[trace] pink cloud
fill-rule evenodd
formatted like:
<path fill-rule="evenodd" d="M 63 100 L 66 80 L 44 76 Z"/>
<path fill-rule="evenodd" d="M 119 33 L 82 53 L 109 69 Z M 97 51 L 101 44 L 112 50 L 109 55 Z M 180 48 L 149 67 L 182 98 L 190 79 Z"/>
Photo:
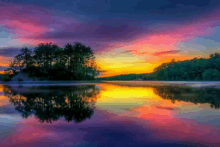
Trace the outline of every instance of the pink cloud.
<path fill-rule="evenodd" d="M 202 21 L 186 25 L 180 25 L 174 26 L 170 28 L 164 27 L 166 28 L 158 28 L 160 31 L 154 33 L 143 35 L 142 36 L 142 37 L 137 40 L 132 42 L 131 45 L 126 46 L 122 47 L 123 49 L 132 50 L 137 50 L 132 52 L 133 54 L 138 55 L 144 55 L 143 52 L 148 52 L 152 54 L 153 55 L 158 55 L 174 53 L 178 53 L 180 51 L 176 49 L 180 44 L 180 43 L 185 41 L 189 41 L 194 38 L 200 36 L 211 35 L 213 32 L 213 27 L 212 29 L 214 23 L 213 21 L 209 22 L 206 18 L 205 23 L 204 20 Z M 157 29 L 156 27 L 152 27 L 152 29 Z M 163 30 L 168 29 L 165 31 Z"/>
<path fill-rule="evenodd" d="M 60 16 L 53 16 L 57 14 L 56 13 L 50 10 L 44 9 L 46 8 L 41 8 L 30 5 L 24 5 L 6 4 L 8 5 L 4 5 L 0 6 L 1 11 L 0 12 L 0 18 L 1 20 L 0 25 L 4 27 L 9 29 L 10 33 L 14 35 L 12 39 L 16 39 L 20 41 L 16 44 L 30 44 L 35 45 L 42 42 L 46 42 L 53 41 L 49 38 L 45 39 L 33 39 L 29 37 L 32 36 L 37 36 L 43 33 L 50 32 L 57 29 L 62 28 L 63 28 L 63 26 L 68 24 L 72 22 L 76 22 L 78 21 L 73 18 L 68 18 Z"/>
<path fill-rule="evenodd" d="M 16 20 L 11 20 L 9 21 L 3 21 L 3 24 L 7 27 L 9 27 L 15 29 L 15 33 L 21 34 L 23 37 L 23 35 L 26 36 L 31 34 L 34 35 L 38 34 L 38 33 L 50 31 L 50 29 L 46 27 L 42 26 L 37 26 L 31 23 L 23 22 Z"/>

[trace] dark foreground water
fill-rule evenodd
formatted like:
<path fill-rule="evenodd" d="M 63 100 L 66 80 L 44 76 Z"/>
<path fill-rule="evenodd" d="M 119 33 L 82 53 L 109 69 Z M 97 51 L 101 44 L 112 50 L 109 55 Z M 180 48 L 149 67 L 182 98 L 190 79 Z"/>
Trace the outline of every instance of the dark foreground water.
<path fill-rule="evenodd" d="M 201 147 L 209 146 L 220 147 L 220 89 L 209 88 L 207 87 L 194 89 L 189 87 L 184 88 L 164 86 L 154 87 L 142 87 L 122 86 L 102 83 L 96 84 L 72 86 L 50 86 L 36 87 L 8 86 L 0 85 L 0 147 L 7 147 L 71 147 L 75 146 L 80 147 L 121 147 L 125 146 L 134 147 L 145 146 L 155 147 L 159 146 L 163 147 L 196 146 Z"/>

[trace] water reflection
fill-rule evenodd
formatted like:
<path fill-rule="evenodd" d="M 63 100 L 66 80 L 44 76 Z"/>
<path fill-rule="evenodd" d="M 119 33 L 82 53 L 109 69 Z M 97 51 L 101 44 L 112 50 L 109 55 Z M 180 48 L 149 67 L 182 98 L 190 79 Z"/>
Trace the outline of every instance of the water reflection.
<path fill-rule="evenodd" d="M 60 87 L 50 87 L 44 88 L 46 87 L 28 88 L 16 87 L 4 86 L 3 90 L 5 94 L 9 99 L 9 100 L 15 107 L 15 109 L 21 113 L 23 118 L 27 118 L 33 114 L 41 122 L 48 122 L 52 123 L 53 121 L 57 121 L 60 117 L 64 117 L 66 121 L 70 121 L 81 122 L 87 118 L 91 118 L 94 112 L 94 108 L 96 101 L 95 95 L 97 95 L 99 91 L 95 85 L 81 85 L 83 86 Z"/>
<path fill-rule="evenodd" d="M 210 104 L 210 107 L 213 108 L 218 109 L 220 106 L 220 90 L 215 88 L 185 88 L 166 86 L 162 86 L 164 87 L 156 87 L 154 90 L 155 94 L 156 94 L 165 99 L 170 99 L 174 104 L 176 100 L 177 101 L 180 101 L 191 102 L 195 104 L 202 103 L 206 103 Z"/>
<path fill-rule="evenodd" d="M 213 107 L 218 108 L 219 92 L 217 89 L 194 89 L 174 87 L 142 87 L 120 86 L 102 83 L 95 86 L 59 87 L 38 87 L 34 88 L 22 87 L 4 87 L 5 96 L 0 97 L 0 101 L 3 105 L 0 104 L 0 109 L 5 110 L 0 113 L 0 130 L 4 132 L 0 136 L 0 142 L 1 146 L 23 147 L 28 146 L 38 147 L 39 146 L 61 146 L 65 147 L 72 146 L 80 146 L 78 147 L 88 146 L 154 146 L 219 146 L 220 142 L 219 138 L 220 136 L 220 109 L 213 109 L 208 105 L 213 105 Z M 71 120 L 77 122 L 83 121 L 83 123 L 67 123 Z M 23 116 L 29 119 L 22 119 L 18 111 L 22 113 Z M 10 106 L 8 100 L 15 106 Z M 53 122 L 52 124 L 40 122 L 47 122 Z M 7 113 L 11 109 L 15 111 Z M 89 121 L 84 120 L 91 117 Z M 28 117 L 32 115 L 37 117 Z"/>

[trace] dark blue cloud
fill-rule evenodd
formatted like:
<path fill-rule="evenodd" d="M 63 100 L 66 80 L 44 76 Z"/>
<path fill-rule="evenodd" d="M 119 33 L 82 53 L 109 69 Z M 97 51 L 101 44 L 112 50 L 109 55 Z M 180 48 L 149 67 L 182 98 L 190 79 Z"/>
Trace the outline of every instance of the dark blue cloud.
<path fill-rule="evenodd" d="M 143 26 L 135 25 L 129 25 L 120 20 L 117 23 L 117 19 L 112 19 L 111 21 L 109 20 L 103 20 L 98 22 L 92 21 L 88 23 L 76 24 L 72 24 L 63 26 L 63 30 L 57 30 L 49 32 L 46 32 L 36 36 L 30 36 L 31 39 L 51 39 L 57 41 L 55 40 L 77 41 L 82 42 L 82 41 L 89 45 L 94 45 L 90 47 L 93 47 L 97 49 L 95 51 L 110 47 L 110 43 L 115 42 L 125 42 L 123 43 L 129 42 L 134 40 L 140 36 L 144 33 L 146 33 L 147 29 L 144 29 Z"/>
<path fill-rule="evenodd" d="M 65 0 L 67 1 L 59 0 L 46 0 L 48 1 L 42 0 L 10 0 L 9 2 L 13 3 L 22 4 L 30 4 L 42 7 L 45 7 L 65 11 L 74 12 L 72 13 L 88 16 L 92 18 L 97 18 L 101 19 L 110 18 L 125 18 L 132 19 L 136 18 L 144 20 L 152 20 L 150 21 L 159 20 L 166 20 L 172 18 L 176 18 L 176 21 L 180 21 L 180 17 L 192 17 L 192 15 L 198 16 L 202 16 L 204 12 L 215 9 L 219 8 L 217 7 L 220 3 L 220 1 L 216 0 L 158 0 L 149 1 L 145 0 L 134 0 L 136 1 L 130 0 L 131 1 L 125 0 L 92 0 L 94 1 L 88 0 Z"/>
<path fill-rule="evenodd" d="M 183 7 L 188 6 L 193 6 L 198 8 L 202 7 L 206 7 L 210 5 L 215 6 L 212 4 L 216 4 L 217 1 L 218 4 L 218 1 L 205 0 L 201 1 L 197 2 L 199 1 L 193 0 L 195 1 L 191 0 L 167 0 L 169 3 L 169 5 L 161 6 L 160 9 L 163 10 L 174 9 Z"/>
<path fill-rule="evenodd" d="M 101 41 L 102 39 L 102 41 L 110 39 L 112 41 L 116 41 L 132 39 L 133 37 L 139 33 L 143 32 L 143 28 L 142 27 L 126 25 L 122 25 L 118 24 L 114 25 L 99 25 L 85 24 L 81 24 L 78 26 L 71 26 L 62 31 L 54 32 L 48 32 L 42 35 L 43 36 L 38 36 L 39 38 L 46 37 L 44 38 L 59 39 L 72 39 L 76 38 L 80 39 L 81 38 L 88 39 L 88 38 L 96 40 L 97 39 Z"/>
<path fill-rule="evenodd" d="M 9 47 L 11 48 L 6 47 L 4 48 L 0 48 L 0 56 L 7 57 L 14 57 L 15 55 L 19 54 L 19 53 L 21 49 L 17 48 Z"/>
<path fill-rule="evenodd" d="M 34 51 L 32 50 L 36 47 L 34 46 L 21 46 L 19 47 L 6 47 L 0 48 L 0 56 L 7 57 L 13 57 L 19 54 L 21 49 L 25 47 L 26 47 L 31 50 Z"/>

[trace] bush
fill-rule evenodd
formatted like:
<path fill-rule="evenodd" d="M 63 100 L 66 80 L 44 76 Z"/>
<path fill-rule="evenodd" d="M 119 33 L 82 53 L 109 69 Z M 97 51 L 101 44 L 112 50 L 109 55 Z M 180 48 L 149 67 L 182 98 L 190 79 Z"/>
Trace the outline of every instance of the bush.
<path fill-rule="evenodd" d="M 18 77 L 18 81 L 23 81 L 23 79 L 19 78 Z"/>
<path fill-rule="evenodd" d="M 42 81 L 45 79 L 42 77 L 40 77 L 39 80 Z"/>
<path fill-rule="evenodd" d="M 11 81 L 11 79 L 12 79 L 10 75 L 2 75 L 2 81 Z"/>
<path fill-rule="evenodd" d="M 202 74 L 203 81 L 204 80 L 219 80 L 220 78 L 220 72 L 216 69 L 209 69 L 205 70 Z"/>

